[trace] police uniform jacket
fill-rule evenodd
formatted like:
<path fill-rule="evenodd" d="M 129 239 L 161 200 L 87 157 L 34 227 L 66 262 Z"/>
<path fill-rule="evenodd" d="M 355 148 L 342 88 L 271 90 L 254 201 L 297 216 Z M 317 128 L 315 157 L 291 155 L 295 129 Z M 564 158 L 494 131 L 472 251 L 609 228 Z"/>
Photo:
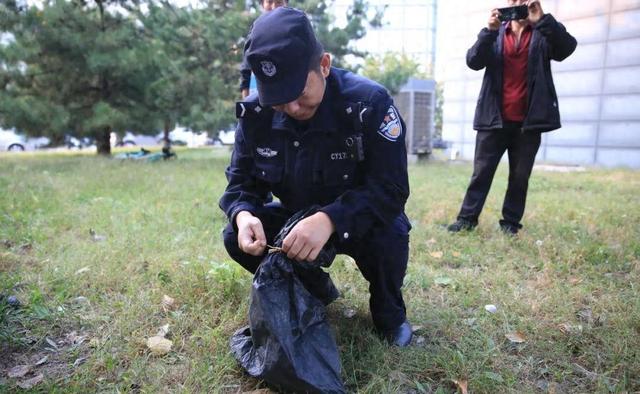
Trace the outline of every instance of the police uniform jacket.
<path fill-rule="evenodd" d="M 323 100 L 316 113 L 306 126 L 301 128 L 298 123 L 284 113 L 261 107 L 257 96 L 249 96 L 247 101 L 238 103 L 236 110 L 239 117 L 231 163 L 226 172 L 228 185 L 220 201 L 220 206 L 234 226 L 236 213 L 245 210 L 255 214 L 257 208 L 270 201 L 272 194 L 278 198 L 284 207 L 294 212 L 317 204 L 331 219 L 341 240 L 361 237 L 373 226 L 390 224 L 400 215 L 404 215 L 404 206 L 409 194 L 404 124 L 393 104 L 393 100 L 382 86 L 345 70 L 331 68 Z"/>

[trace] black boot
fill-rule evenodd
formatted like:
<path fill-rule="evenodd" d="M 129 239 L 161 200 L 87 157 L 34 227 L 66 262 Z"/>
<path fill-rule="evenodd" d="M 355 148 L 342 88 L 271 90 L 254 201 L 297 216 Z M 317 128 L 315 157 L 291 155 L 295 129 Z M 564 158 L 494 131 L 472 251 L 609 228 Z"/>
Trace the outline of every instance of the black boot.
<path fill-rule="evenodd" d="M 447 229 L 450 232 L 454 232 L 454 233 L 462 231 L 470 231 L 474 229 L 477 225 L 477 221 L 471 221 L 466 219 L 460 218 L 453 223 L 448 226 Z"/>
<path fill-rule="evenodd" d="M 409 346 L 411 342 L 413 333 L 412 328 L 409 322 L 406 319 L 401 325 L 394 329 L 385 331 L 382 333 L 384 337 L 388 343 L 394 346 L 403 347 Z"/>
<path fill-rule="evenodd" d="M 515 225 L 511 223 L 501 220 L 500 223 L 500 227 L 502 232 L 508 235 L 513 236 L 517 235 L 518 232 L 521 227 L 521 225 Z"/>

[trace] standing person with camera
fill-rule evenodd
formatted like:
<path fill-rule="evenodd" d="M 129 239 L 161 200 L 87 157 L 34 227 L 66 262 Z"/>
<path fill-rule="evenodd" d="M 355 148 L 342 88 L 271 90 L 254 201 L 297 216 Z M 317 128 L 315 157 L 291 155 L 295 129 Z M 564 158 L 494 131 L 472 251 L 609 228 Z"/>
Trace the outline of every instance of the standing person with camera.
<path fill-rule="evenodd" d="M 474 70 L 486 68 L 474 118 L 474 128 L 477 132 L 473 174 L 456 221 L 446 228 L 451 232 L 474 229 L 477 225 L 496 170 L 502 156 L 507 150 L 509 161 L 509 171 L 508 186 L 503 205 L 500 227 L 505 233 L 515 235 L 522 226 L 520 222 L 524 213 L 529 178 L 541 140 L 541 133 L 561 128 L 558 102 L 551 73 L 550 60 L 562 61 L 573 53 L 577 45 L 576 41 L 551 14 L 544 14 L 539 0 L 508 0 L 509 6 L 520 6 L 520 9 L 492 9 L 487 27 L 481 30 L 475 44 L 468 50 L 466 60 L 469 67 Z"/>

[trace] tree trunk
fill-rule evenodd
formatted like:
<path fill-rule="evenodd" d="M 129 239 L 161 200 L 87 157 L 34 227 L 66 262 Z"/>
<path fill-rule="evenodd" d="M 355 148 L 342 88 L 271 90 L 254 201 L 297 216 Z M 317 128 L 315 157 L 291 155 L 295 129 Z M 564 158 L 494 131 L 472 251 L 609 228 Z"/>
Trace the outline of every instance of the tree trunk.
<path fill-rule="evenodd" d="M 111 130 L 110 126 L 106 126 L 97 131 L 96 138 L 97 155 L 110 156 L 111 154 L 111 147 L 110 138 Z M 101 95 L 105 102 L 109 95 L 109 85 L 104 72 L 100 73 L 101 87 Z M 100 29 L 103 33 L 106 31 L 105 26 L 104 7 L 103 0 L 96 0 L 99 9 L 100 17 Z"/>
<path fill-rule="evenodd" d="M 98 155 L 111 156 L 111 150 L 110 137 L 111 131 L 110 127 L 105 127 L 96 133 L 96 143 L 97 151 Z"/>
<path fill-rule="evenodd" d="M 164 125 L 164 145 L 165 147 L 169 147 L 171 146 L 171 142 L 169 137 L 170 129 L 169 131 L 170 126 L 170 122 L 167 120 L 165 120 Z"/>

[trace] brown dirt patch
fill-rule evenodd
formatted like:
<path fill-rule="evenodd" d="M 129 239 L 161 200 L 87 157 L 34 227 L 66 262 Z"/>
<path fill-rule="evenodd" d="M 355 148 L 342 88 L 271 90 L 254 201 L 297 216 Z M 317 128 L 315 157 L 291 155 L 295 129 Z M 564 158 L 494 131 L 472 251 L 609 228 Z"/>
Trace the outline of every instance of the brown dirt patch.
<path fill-rule="evenodd" d="M 27 339 L 28 345 L 17 347 L 4 344 L 0 345 L 0 387 L 17 388 L 18 383 L 35 377 L 41 373 L 44 377 L 44 382 L 60 382 L 68 378 L 86 361 L 90 354 L 89 341 L 89 334 L 72 331 L 54 336 L 48 336 L 39 340 Z M 10 377 L 10 370 L 15 366 L 28 366 L 28 373 L 20 377 Z"/>

